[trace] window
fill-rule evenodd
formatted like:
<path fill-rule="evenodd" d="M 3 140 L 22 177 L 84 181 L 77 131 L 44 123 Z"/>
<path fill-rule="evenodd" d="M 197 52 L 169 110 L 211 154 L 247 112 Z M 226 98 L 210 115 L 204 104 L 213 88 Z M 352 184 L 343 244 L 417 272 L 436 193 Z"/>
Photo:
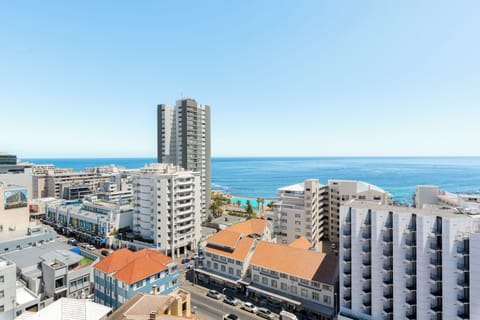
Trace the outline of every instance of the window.
<path fill-rule="evenodd" d="M 253 268 L 253 270 L 258 271 L 259 269 L 259 267 L 254 265 Z"/>
<path fill-rule="evenodd" d="M 297 288 L 295 286 L 291 286 L 290 289 L 291 293 L 293 294 L 297 294 Z"/>
<path fill-rule="evenodd" d="M 236 270 L 236 275 L 239 277 L 241 277 L 241 270 L 239 269 Z"/>
<path fill-rule="evenodd" d="M 226 272 L 226 266 L 225 265 L 221 265 L 221 270 L 222 272 Z"/>
<path fill-rule="evenodd" d="M 317 292 L 312 291 L 312 299 L 316 301 L 319 301 L 319 293 Z"/>
<path fill-rule="evenodd" d="M 1 275 L 0 278 L 0 283 L 4 283 L 4 275 Z"/>
<path fill-rule="evenodd" d="M 301 296 L 304 297 L 308 297 L 308 293 L 306 289 L 301 289 Z"/>
<path fill-rule="evenodd" d="M 228 258 L 228 262 L 233 264 L 234 262 L 234 260 L 230 258 Z"/>
<path fill-rule="evenodd" d="M 300 279 L 300 283 L 306 285 L 310 284 L 309 283 L 309 281 L 304 279 Z"/>
<path fill-rule="evenodd" d="M 242 264 L 242 262 L 240 261 L 236 261 L 235 264 L 241 266 Z M 254 266 L 254 268 L 255 268 L 255 267 Z"/>
<path fill-rule="evenodd" d="M 271 287 L 276 288 L 277 288 L 277 281 L 272 279 L 271 282 Z"/>
<path fill-rule="evenodd" d="M 228 273 L 233 275 L 234 273 L 233 268 L 231 267 L 229 267 L 229 269 Z"/>
<path fill-rule="evenodd" d="M 0 293 L 0 299 L 3 298 L 4 298 L 4 290 L 1 290 Z"/>
<path fill-rule="evenodd" d="M 290 276 L 290 280 L 296 282 L 298 281 L 298 278 L 294 276 Z"/>
<path fill-rule="evenodd" d="M 218 271 L 218 263 L 214 263 L 213 265 L 214 269 L 217 269 Z"/>
<path fill-rule="evenodd" d="M 254 275 L 253 279 L 255 282 L 259 282 L 259 276 L 258 275 Z"/>
<path fill-rule="evenodd" d="M 324 295 L 323 298 L 323 302 L 327 304 L 331 304 L 331 297 L 327 295 Z"/>
<path fill-rule="evenodd" d="M 282 290 L 286 291 L 287 289 L 287 284 L 282 282 L 281 285 L 281 290 Z"/>
<path fill-rule="evenodd" d="M 4 305 L 0 305 L 0 312 L 4 312 L 5 310 L 4 309 Z"/>
<path fill-rule="evenodd" d="M 266 285 L 268 285 L 268 279 L 266 277 L 262 277 L 262 283 Z"/>
<path fill-rule="evenodd" d="M 207 261 L 207 268 L 211 268 L 211 261 Z"/>
<path fill-rule="evenodd" d="M 324 285 L 326 284 L 322 285 L 322 289 L 328 291 L 330 291 L 331 293 L 332 289 L 329 285 Z"/>

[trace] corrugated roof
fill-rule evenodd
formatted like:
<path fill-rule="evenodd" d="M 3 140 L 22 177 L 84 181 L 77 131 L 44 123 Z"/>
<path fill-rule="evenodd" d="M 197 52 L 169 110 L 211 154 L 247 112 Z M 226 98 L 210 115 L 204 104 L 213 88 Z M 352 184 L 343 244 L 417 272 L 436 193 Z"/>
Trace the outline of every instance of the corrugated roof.
<path fill-rule="evenodd" d="M 125 248 L 115 251 L 94 266 L 94 268 L 108 274 L 114 273 L 114 277 L 128 284 L 132 284 L 167 269 L 167 264 L 171 262 L 172 259 L 159 252 L 149 249 L 145 249 L 135 252 L 133 252 Z"/>
<path fill-rule="evenodd" d="M 334 284 L 336 276 L 338 272 L 338 262 L 335 256 L 309 250 L 273 243 L 263 241 L 259 241 L 251 260 L 251 264 L 302 278 L 328 284 Z"/>

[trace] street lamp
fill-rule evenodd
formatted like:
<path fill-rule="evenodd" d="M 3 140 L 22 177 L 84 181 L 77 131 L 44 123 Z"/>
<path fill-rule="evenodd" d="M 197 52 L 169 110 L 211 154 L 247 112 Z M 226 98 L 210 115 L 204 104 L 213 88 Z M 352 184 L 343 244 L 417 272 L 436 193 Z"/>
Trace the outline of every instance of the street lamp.
<path fill-rule="evenodd" d="M 222 300 L 222 317 L 221 319 L 223 320 L 224 318 L 224 303 Z M 225 299 L 225 292 L 226 288 L 223 288 L 222 291 L 223 296 L 224 296 L 223 298 Z"/>
<path fill-rule="evenodd" d="M 197 306 L 193 306 L 193 311 L 195 315 L 195 320 L 197 319 L 197 313 L 196 309 L 197 311 Z"/>

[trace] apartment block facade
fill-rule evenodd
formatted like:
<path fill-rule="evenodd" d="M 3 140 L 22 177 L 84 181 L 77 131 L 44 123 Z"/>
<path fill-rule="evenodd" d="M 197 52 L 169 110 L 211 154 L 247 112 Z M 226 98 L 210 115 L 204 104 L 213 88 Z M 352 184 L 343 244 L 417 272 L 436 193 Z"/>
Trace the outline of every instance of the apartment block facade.
<path fill-rule="evenodd" d="M 134 200 L 133 225 L 132 230 L 138 241 L 145 242 L 173 257 L 185 254 L 190 250 L 196 249 L 197 242 L 200 238 L 201 212 L 201 186 L 199 173 L 185 170 L 178 166 L 156 163 L 142 169 L 133 175 L 133 190 Z"/>
<path fill-rule="evenodd" d="M 207 219 L 208 212 L 208 208 L 210 204 L 211 178 L 211 157 L 210 134 L 210 106 L 197 103 L 194 99 L 182 99 L 176 101 L 175 105 L 162 104 L 158 105 L 157 114 L 157 131 L 157 158 L 159 163 L 170 163 L 200 174 L 201 192 L 201 216 L 203 221 Z"/>
<path fill-rule="evenodd" d="M 278 191 L 279 200 L 274 203 L 273 210 L 273 221 L 275 234 L 277 237 L 277 243 L 287 244 L 292 242 L 302 236 L 306 237 L 313 245 L 317 244 L 324 236 L 324 226 L 328 221 L 328 186 L 320 184 L 318 180 L 314 179 L 309 179 L 297 184 L 280 188 Z"/>
<path fill-rule="evenodd" d="M 339 319 L 477 319 L 480 315 L 480 307 L 473 301 L 479 301 L 480 297 L 479 255 L 480 223 L 479 216 L 462 213 L 459 209 L 442 206 L 431 206 L 427 208 L 419 208 L 379 205 L 371 202 L 353 201 L 343 205 L 340 210 L 340 244 L 339 251 L 340 271 L 339 296 L 340 310 Z"/>

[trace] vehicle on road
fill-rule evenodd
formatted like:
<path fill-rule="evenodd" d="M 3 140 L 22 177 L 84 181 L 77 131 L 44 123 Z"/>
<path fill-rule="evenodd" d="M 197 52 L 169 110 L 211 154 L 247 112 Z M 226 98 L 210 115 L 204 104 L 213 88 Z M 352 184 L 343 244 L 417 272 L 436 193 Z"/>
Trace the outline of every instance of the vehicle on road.
<path fill-rule="evenodd" d="M 111 253 L 110 252 L 109 250 L 102 250 L 101 253 L 101 255 L 106 256 L 107 256 Z"/>
<path fill-rule="evenodd" d="M 226 295 L 225 296 L 223 302 L 229 304 L 233 306 L 237 306 L 239 304 L 239 300 L 234 297 Z"/>
<path fill-rule="evenodd" d="M 182 265 L 183 264 L 190 262 L 190 259 L 188 258 L 183 258 L 181 261 Z"/>
<path fill-rule="evenodd" d="M 257 307 L 253 305 L 253 304 L 249 302 L 246 302 L 241 305 L 241 309 L 242 309 L 249 312 L 256 313 L 257 309 Z"/>
<path fill-rule="evenodd" d="M 240 318 L 237 315 L 233 314 L 227 314 L 223 316 L 223 319 L 226 320 L 237 320 Z"/>
<path fill-rule="evenodd" d="M 290 313 L 286 311 L 281 311 L 280 314 L 280 320 L 298 320 L 297 316 L 294 314 Z"/>
<path fill-rule="evenodd" d="M 266 319 L 273 320 L 276 318 L 274 313 L 273 313 L 269 310 L 265 308 L 261 307 L 262 308 L 258 308 L 256 314 L 261 317 Z"/>
<path fill-rule="evenodd" d="M 207 294 L 207 296 L 218 300 L 221 299 L 221 293 L 215 290 L 209 290 Z"/>

